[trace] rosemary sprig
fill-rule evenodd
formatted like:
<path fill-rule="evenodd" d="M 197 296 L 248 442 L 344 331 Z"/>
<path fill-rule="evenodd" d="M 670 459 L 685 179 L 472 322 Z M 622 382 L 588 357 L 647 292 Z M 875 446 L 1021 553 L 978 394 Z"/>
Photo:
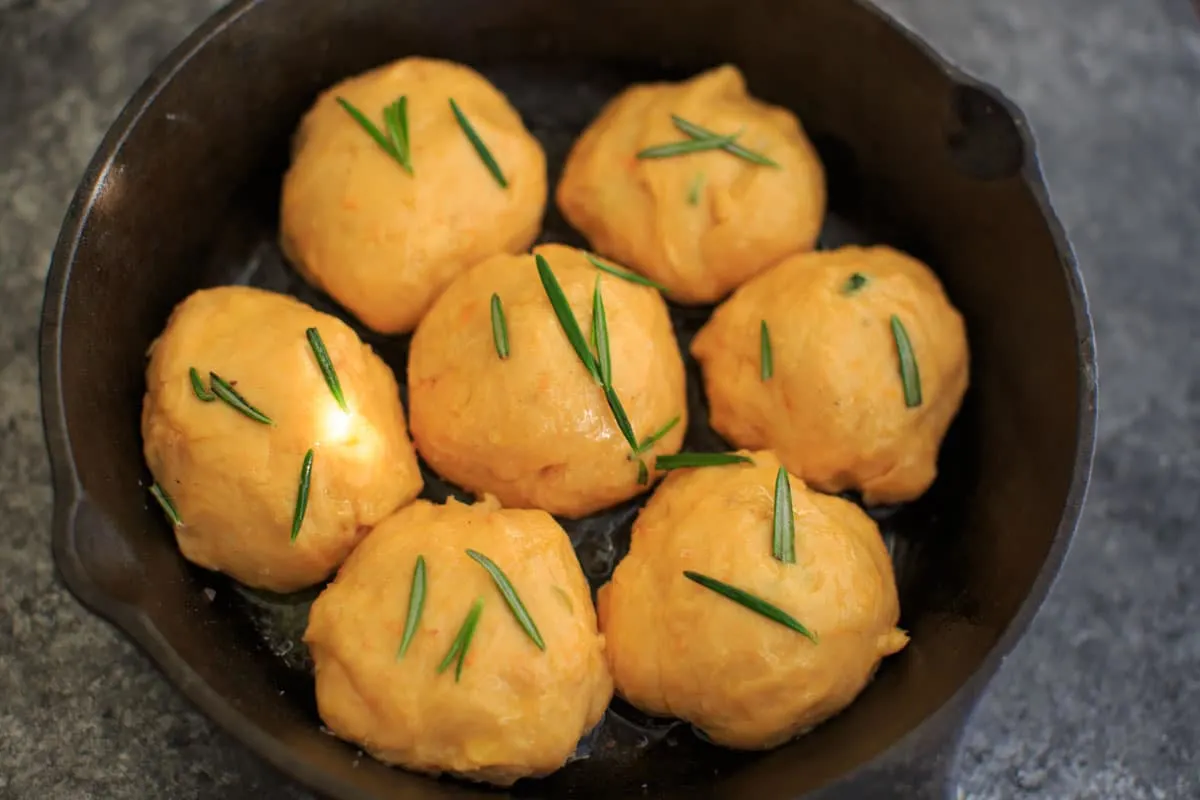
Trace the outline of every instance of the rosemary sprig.
<path fill-rule="evenodd" d="M 651 448 L 681 422 L 681 416 L 676 416 L 657 431 L 643 439 L 641 443 L 635 448 L 633 455 L 639 455 L 647 451 Z"/>
<path fill-rule="evenodd" d="M 719 136 L 714 134 L 707 137 L 689 139 L 648 147 L 635 154 L 638 159 L 658 159 L 714 150 L 723 149 L 734 142 L 738 134 L 725 135 Z"/>
<path fill-rule="evenodd" d="M 649 481 L 649 472 L 645 462 L 639 459 L 638 462 L 638 474 L 637 481 L 638 485 L 643 486 L 647 485 Z"/>
<path fill-rule="evenodd" d="M 700 199 L 700 195 L 704 185 L 705 180 L 705 176 L 703 172 L 698 172 L 694 177 L 689 189 L 687 196 L 687 203 L 691 206 L 697 206 Z"/>
<path fill-rule="evenodd" d="M 794 516 L 791 490 L 786 468 L 780 467 L 777 474 L 774 502 L 773 527 L 773 556 L 781 562 L 792 564 L 796 563 L 794 539 Z"/>
<path fill-rule="evenodd" d="M 468 549 L 467 554 L 484 568 L 491 576 L 494 582 L 520 626 L 539 649 L 546 650 L 545 644 L 536 625 L 529 614 L 512 584 L 499 566 L 486 556 L 477 551 Z"/>
<path fill-rule="evenodd" d="M 347 100 L 341 97 L 335 99 L 341 106 L 387 154 L 393 158 L 403 169 L 412 174 L 407 152 L 401 153 L 394 143 L 368 119 L 364 113 Z M 396 122 L 399 127 L 402 123 L 405 149 L 407 151 L 407 117 L 405 113 L 404 120 Z M 384 110 L 385 127 L 391 128 L 388 109 L 396 106 L 388 106 Z"/>
<path fill-rule="evenodd" d="M 842 294 L 847 295 L 854 294 L 864 286 L 868 282 L 868 278 L 861 273 L 856 272 L 851 274 L 842 287 Z"/>
<path fill-rule="evenodd" d="M 263 424 L 274 425 L 272 419 L 250 404 L 234 389 L 232 385 L 213 372 L 210 372 L 210 390 L 221 400 L 250 419 Z"/>
<path fill-rule="evenodd" d="M 449 98 L 449 103 L 458 123 L 478 154 L 485 166 L 495 179 L 501 188 L 508 188 L 508 182 L 495 159 L 472 125 L 453 98 Z"/>
<path fill-rule="evenodd" d="M 760 330 L 760 368 L 761 380 L 765 382 L 773 376 L 773 357 L 769 331 L 766 321 L 762 319 Z"/>
<path fill-rule="evenodd" d="M 764 166 L 779 167 L 779 164 L 766 156 L 737 144 L 731 140 L 728 144 L 722 145 L 721 149 L 750 162 Z M 672 121 L 679 130 L 694 139 L 701 140 L 710 139 L 717 136 L 714 132 L 686 120 L 676 115 L 672 115 Z"/>
<path fill-rule="evenodd" d="M 493 293 L 491 300 L 491 320 L 494 343 L 498 357 L 503 360 L 508 358 L 510 352 L 507 325 L 501 301 L 497 293 Z"/>
<path fill-rule="evenodd" d="M 743 590 L 708 576 L 691 571 L 682 572 L 686 578 L 751 610 L 810 639 L 815 644 L 819 642 L 815 632 L 811 631 L 793 617 L 772 604 Z"/>
<path fill-rule="evenodd" d="M 668 471 L 678 469 L 723 466 L 745 463 L 754 463 L 750 457 L 735 453 L 683 452 L 671 455 L 658 455 L 655 460 L 655 469 L 661 471 Z"/>
<path fill-rule="evenodd" d="M 609 406 L 619 429 L 633 450 L 638 446 L 630 421 L 620 400 L 605 373 L 611 378 L 611 363 L 602 366 L 592 354 L 562 289 L 548 263 L 541 254 L 535 254 L 535 260 L 541 281 L 565 335 L 586 369 L 603 389 Z M 600 334 L 602 329 L 604 336 L 602 362 L 607 356 L 608 350 L 606 317 L 602 300 L 596 305 L 597 292 L 593 294 L 594 303 L 592 336 L 596 341 L 597 351 L 601 350 Z"/>
<path fill-rule="evenodd" d="M 173 502 L 167 492 L 155 483 L 148 488 L 151 494 L 160 506 L 167 517 L 173 528 L 181 526 L 183 523 L 175 507 Z"/>
<path fill-rule="evenodd" d="M 411 176 L 413 172 L 411 156 L 407 110 L 407 96 L 401 96 L 398 100 L 384 108 L 383 114 L 390 142 L 393 148 L 395 157 L 400 164 Z"/>
<path fill-rule="evenodd" d="M 306 336 L 321 372 L 330 391 L 341 410 L 345 412 L 349 411 L 340 382 L 322 338 L 316 327 L 306 328 Z"/>
<path fill-rule="evenodd" d="M 645 277 L 631 271 L 616 267 L 601 260 L 589 252 L 586 256 L 589 262 L 595 267 L 600 270 L 630 282 L 654 288 L 660 291 L 666 291 L 665 286 Z"/>
<path fill-rule="evenodd" d="M 314 454 L 314 450 L 310 448 L 305 455 L 302 465 L 291 531 L 291 542 L 295 542 L 299 534 L 306 513 L 310 491 L 311 477 Z"/>
<path fill-rule="evenodd" d="M 403 658 L 407 651 L 418 627 L 423 610 L 426 592 L 426 564 L 423 555 L 418 555 L 413 573 L 404 633 L 396 655 L 397 660 Z"/>
<path fill-rule="evenodd" d="M 592 341 L 596 350 L 596 356 L 602 384 L 611 387 L 612 375 L 611 356 L 609 344 L 606 314 L 600 287 L 600 276 L 597 275 L 593 294 Z"/>
<path fill-rule="evenodd" d="M 582 363 L 598 384 L 603 383 L 598 366 L 589 349 L 578 323 L 562 289 L 548 263 L 542 255 L 535 253 L 535 260 L 538 272 L 545 291 L 564 333 Z"/>
<path fill-rule="evenodd" d="M 890 322 L 893 335 L 897 348 L 901 378 L 903 383 L 903 388 L 906 407 L 911 408 L 919 407 L 922 403 L 922 394 L 919 369 L 911 343 L 905 327 L 897 315 L 892 314 Z"/>
<path fill-rule="evenodd" d="M 208 391 L 204 386 L 201 378 L 196 368 L 193 367 L 189 369 L 189 376 L 193 392 L 198 399 L 206 403 L 215 401 L 217 399 L 216 395 Z"/>
<path fill-rule="evenodd" d="M 477 598 L 468 612 L 461 627 L 444 659 L 437 668 L 437 674 L 443 674 L 450 664 L 457 661 L 455 672 L 455 682 L 459 681 L 465 660 L 466 654 L 476 629 L 483 607 L 483 598 Z"/>

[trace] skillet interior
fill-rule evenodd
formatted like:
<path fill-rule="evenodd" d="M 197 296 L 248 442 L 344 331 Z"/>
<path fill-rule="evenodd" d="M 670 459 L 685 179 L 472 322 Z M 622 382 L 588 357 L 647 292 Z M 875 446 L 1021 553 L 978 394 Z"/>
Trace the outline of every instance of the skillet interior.
<path fill-rule="evenodd" d="M 183 563 L 156 508 L 148 506 L 138 428 L 145 350 L 176 302 L 199 287 L 240 281 L 292 293 L 324 310 L 338 310 L 287 270 L 276 247 L 278 193 L 291 131 L 318 90 L 346 75 L 410 52 L 471 62 L 507 93 L 547 151 L 553 184 L 570 143 L 608 97 L 630 82 L 678 77 L 726 60 L 743 67 L 754 93 L 800 112 L 830 172 L 831 210 L 821 245 L 886 240 L 931 262 L 968 320 L 974 385 L 943 451 L 938 482 L 921 501 L 876 512 L 894 550 L 910 648 L 888 662 L 855 706 L 814 733 L 769 756 L 741 755 L 709 746 L 685 728 L 646 719 L 618 701 L 601 730 L 580 745 L 581 759 L 548 780 L 516 786 L 513 794 L 533 796 L 718 795 L 795 796 L 869 760 L 935 712 L 971 677 L 1016 615 L 1048 557 L 1073 484 L 1080 405 L 1075 312 L 1063 257 L 1022 172 L 1025 139 L 1003 105 L 980 89 L 958 84 L 872 14 L 840 0 L 812 0 L 785 11 L 777 2 L 624 4 L 418 2 L 402 11 L 385 2 L 359 2 L 352 11 L 314 0 L 254 3 L 184 65 L 120 143 L 87 212 L 62 312 L 60 389 L 75 470 L 88 502 L 81 506 L 73 545 L 90 582 L 109 599 L 136 610 L 181 662 L 173 678 L 199 682 L 315 771 L 335 775 L 341 786 L 407 797 L 434 797 L 464 791 L 385 769 L 319 732 L 306 655 L 298 640 L 311 593 L 286 599 L 253 593 Z M 602 515 L 567 526 L 593 585 L 603 581 L 627 545 L 636 502 Z M 707 425 L 698 373 L 689 362 L 692 419 L 688 448 L 724 449 Z M 379 337 L 359 330 L 404 379 L 407 339 Z M 675 308 L 672 314 L 684 345 L 709 312 Z M 584 244 L 550 208 L 542 240 Z M 449 489 L 427 470 L 427 496 L 443 497 Z"/>

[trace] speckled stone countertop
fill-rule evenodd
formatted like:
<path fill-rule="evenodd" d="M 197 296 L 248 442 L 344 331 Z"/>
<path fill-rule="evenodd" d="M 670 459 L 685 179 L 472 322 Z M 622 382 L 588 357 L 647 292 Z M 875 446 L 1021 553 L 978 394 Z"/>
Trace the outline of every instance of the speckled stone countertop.
<path fill-rule="evenodd" d="M 1095 476 L 1082 526 L 1061 578 L 1032 629 L 1003 667 L 970 725 L 958 775 L 966 798 L 1200 799 L 1200 546 L 1193 530 L 1200 513 L 1200 196 L 1200 23 L 1186 0 L 881 0 L 884 5 L 973 72 L 1005 90 L 1026 110 L 1038 135 L 1053 199 L 1075 242 L 1093 304 L 1101 357 L 1102 406 Z M 198 715 L 115 630 L 87 613 L 58 585 L 49 555 L 50 478 L 38 410 L 36 344 L 44 275 L 68 198 L 105 129 L 153 65 L 219 4 L 213 0 L 0 0 L 0 799 L 306 798 Z"/>

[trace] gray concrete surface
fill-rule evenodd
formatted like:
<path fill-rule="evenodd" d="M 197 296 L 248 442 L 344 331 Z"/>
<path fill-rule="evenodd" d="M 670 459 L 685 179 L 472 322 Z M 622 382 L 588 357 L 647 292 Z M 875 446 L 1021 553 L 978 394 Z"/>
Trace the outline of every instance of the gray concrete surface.
<path fill-rule="evenodd" d="M 1200 509 L 1200 210 L 1200 28 L 1187 0 L 886 0 L 882 3 L 974 72 L 1002 87 L 1026 109 L 1039 136 L 1052 195 L 1076 243 L 1094 305 L 1101 357 L 1102 411 L 1095 479 L 1080 534 L 1060 580 L 1032 630 L 1004 666 L 969 728 L 959 774 L 965 796 L 979 800 L 1018 798 L 1132 800 L 1200 797 L 1200 544 L 1193 531 Z M 219 4 L 211 0 L 0 0 L 0 798 L 55 800 L 153 798 L 303 798 L 192 710 L 125 639 L 76 605 L 55 580 L 49 552 L 50 486 L 36 399 L 36 337 L 42 285 L 54 238 L 75 183 L 106 127 L 154 63 Z"/>

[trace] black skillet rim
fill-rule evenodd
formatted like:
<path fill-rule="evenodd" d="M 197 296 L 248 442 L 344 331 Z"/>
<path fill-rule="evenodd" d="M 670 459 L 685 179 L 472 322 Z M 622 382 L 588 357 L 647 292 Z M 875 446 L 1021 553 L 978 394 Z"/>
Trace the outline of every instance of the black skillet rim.
<path fill-rule="evenodd" d="M 238 0 L 216 13 L 191 34 L 149 75 L 112 124 L 86 169 L 69 206 L 51 259 L 43 305 L 39 341 L 42 414 L 53 474 L 54 498 L 52 545 L 56 566 L 67 588 L 89 609 L 106 619 L 135 641 L 182 694 L 220 727 L 275 768 L 318 791 L 335 796 L 348 796 L 346 784 L 296 758 L 288 747 L 265 733 L 200 680 L 138 609 L 106 594 L 91 582 L 74 547 L 75 520 L 84 498 L 68 438 L 61 378 L 62 321 L 76 250 L 96 197 L 102 189 L 115 156 L 152 101 L 196 53 L 262 0 Z M 940 731 L 958 732 L 986 685 L 1024 633 L 1049 592 L 1067 555 L 1085 500 L 1095 446 L 1098 405 L 1098 379 L 1094 332 L 1083 280 L 1066 232 L 1053 210 L 1038 159 L 1034 137 L 1025 114 L 998 89 L 975 78 L 943 56 L 904 23 L 864 0 L 851 0 L 860 10 L 877 18 L 914 47 L 951 81 L 986 93 L 1004 108 L 1019 129 L 1026 157 L 1020 174 L 1035 200 L 1056 247 L 1073 306 L 1077 351 L 1079 403 L 1072 481 L 1053 542 L 1029 592 L 1006 630 L 975 672 L 931 715 L 872 759 L 834 780 L 834 784 L 855 779 L 911 742 L 922 741 Z"/>

